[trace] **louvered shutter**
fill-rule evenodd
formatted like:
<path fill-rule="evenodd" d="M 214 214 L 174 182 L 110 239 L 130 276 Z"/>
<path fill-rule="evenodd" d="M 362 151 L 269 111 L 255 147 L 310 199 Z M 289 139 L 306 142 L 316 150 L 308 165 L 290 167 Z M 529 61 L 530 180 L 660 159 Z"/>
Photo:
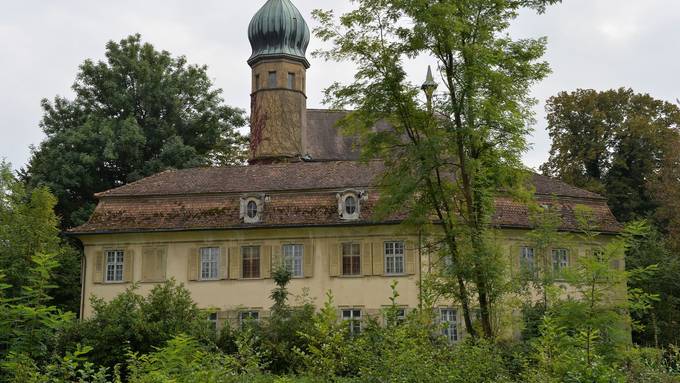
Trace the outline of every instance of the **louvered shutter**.
<path fill-rule="evenodd" d="M 336 243 L 331 243 L 328 248 L 329 254 L 329 276 L 335 277 L 340 275 L 341 265 L 340 248 L 340 244 Z"/>
<path fill-rule="evenodd" d="M 373 256 L 372 257 L 373 265 L 372 267 L 373 275 L 383 275 L 385 266 L 384 265 L 384 246 L 385 246 L 383 241 L 376 241 L 372 243 Z"/>
<path fill-rule="evenodd" d="M 314 263 L 315 254 L 314 253 L 314 245 L 312 240 L 308 240 L 303 242 L 303 275 L 305 278 L 309 278 L 313 277 Z"/>
<path fill-rule="evenodd" d="M 228 279 L 229 277 L 229 262 L 228 264 L 229 257 L 228 250 L 225 246 L 221 246 L 219 247 L 220 255 L 220 278 L 224 280 Z"/>
<path fill-rule="evenodd" d="M 241 279 L 241 256 L 239 247 L 234 246 L 229 248 L 229 275 L 230 279 Z"/>
<path fill-rule="evenodd" d="M 105 270 L 105 258 L 104 260 L 105 255 L 103 250 L 99 250 L 95 252 L 94 258 L 93 279 L 94 284 L 100 284 L 104 282 Z"/>
<path fill-rule="evenodd" d="M 406 241 L 404 245 L 405 245 L 405 273 L 411 275 L 416 274 L 416 252 L 417 250 L 414 241 Z"/>
<path fill-rule="evenodd" d="M 133 282 L 134 276 L 134 251 L 131 249 L 125 249 L 123 258 L 124 262 L 123 263 L 123 279 L 125 283 Z"/>
<path fill-rule="evenodd" d="M 277 270 L 284 265 L 283 254 L 282 254 L 284 243 L 280 243 L 275 246 L 272 247 L 272 256 L 271 267 L 272 271 Z"/>
<path fill-rule="evenodd" d="M 188 281 L 197 281 L 199 278 L 199 248 L 191 248 L 189 251 L 187 268 L 188 272 Z"/>
<path fill-rule="evenodd" d="M 372 246 L 371 242 L 366 242 L 362 243 L 361 248 L 361 271 L 363 276 L 369 276 L 373 274 Z"/>
<path fill-rule="evenodd" d="M 272 246 L 267 245 L 261 247 L 260 262 L 260 274 L 261 278 L 266 279 L 271 278 L 271 266 L 272 250 Z"/>

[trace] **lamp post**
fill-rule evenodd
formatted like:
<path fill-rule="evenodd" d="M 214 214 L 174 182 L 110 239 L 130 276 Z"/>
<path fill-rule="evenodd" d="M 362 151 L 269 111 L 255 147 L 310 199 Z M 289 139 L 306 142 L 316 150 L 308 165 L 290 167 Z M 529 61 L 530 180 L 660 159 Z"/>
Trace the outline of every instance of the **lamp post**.
<path fill-rule="evenodd" d="M 429 112 L 432 113 L 432 102 L 434 93 L 439 85 L 434 81 L 431 69 L 431 66 L 428 65 L 427 77 L 421 88 L 425 92 L 427 99 L 427 107 Z"/>

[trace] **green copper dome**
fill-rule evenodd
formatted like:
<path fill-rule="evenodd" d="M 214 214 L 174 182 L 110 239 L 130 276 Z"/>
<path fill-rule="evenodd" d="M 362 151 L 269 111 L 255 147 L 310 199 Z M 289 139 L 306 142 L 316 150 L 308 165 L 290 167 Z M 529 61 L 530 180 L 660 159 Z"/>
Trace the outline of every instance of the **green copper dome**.
<path fill-rule="evenodd" d="M 300 61 L 308 68 L 309 64 L 305 56 L 310 39 L 310 31 L 308 26 L 298 9 L 288 0 L 268 0 L 264 6 L 258 11 L 250 22 L 248 34 L 253 52 L 247 63 L 252 65 L 259 60 L 272 57 L 284 57 Z"/>

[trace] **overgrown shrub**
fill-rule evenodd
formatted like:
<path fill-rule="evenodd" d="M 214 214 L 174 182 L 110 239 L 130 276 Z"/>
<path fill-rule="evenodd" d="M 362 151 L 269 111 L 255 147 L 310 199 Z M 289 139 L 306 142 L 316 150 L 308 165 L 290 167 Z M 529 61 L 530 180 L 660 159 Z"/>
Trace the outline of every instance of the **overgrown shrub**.
<path fill-rule="evenodd" d="M 94 313 L 92 317 L 70 327 L 60 337 L 58 349 L 62 354 L 74 348 L 75 344 L 80 343 L 93 349 L 87 356 L 92 362 L 111 369 L 118 364 L 125 366 L 128 352 L 143 354 L 150 353 L 178 334 L 187 333 L 203 343 L 214 347 L 215 333 L 210 329 L 205 313 L 199 310 L 191 298 L 189 291 L 182 285 L 171 279 L 162 284 L 156 285 L 147 296 L 140 295 L 137 291 L 138 286 L 134 285 L 107 303 L 101 299 L 92 298 Z"/>

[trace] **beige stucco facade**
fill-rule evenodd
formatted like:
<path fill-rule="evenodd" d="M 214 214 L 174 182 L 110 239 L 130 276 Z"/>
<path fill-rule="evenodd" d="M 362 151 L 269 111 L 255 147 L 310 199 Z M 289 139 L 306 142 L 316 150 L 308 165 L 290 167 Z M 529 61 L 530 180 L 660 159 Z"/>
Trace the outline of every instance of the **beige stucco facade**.
<path fill-rule="evenodd" d="M 187 287 L 199 307 L 217 311 L 219 324 L 238 322 L 238 312 L 255 311 L 265 318 L 273 302 L 268 296 L 275 286 L 270 272 L 280 260 L 281 248 L 284 244 L 303 244 L 305 254 L 304 277 L 292 279 L 289 288 L 293 305 L 297 297 L 307 296 L 319 307 L 325 301 L 327 292 L 332 292 L 335 305 L 340 309 L 361 309 L 362 317 L 379 315 L 381 309 L 388 305 L 393 281 L 398 281 L 398 304 L 407 309 L 418 307 L 420 282 L 423 276 L 437 269 L 437 256 L 424 250 L 424 240 L 415 233 L 407 233 L 399 224 L 370 226 L 308 227 L 304 228 L 271 228 L 123 234 L 89 235 L 80 237 L 84 246 L 85 259 L 83 316 L 87 317 L 93 314 L 89 297 L 94 296 L 109 300 L 129 287 L 135 282 L 139 283 L 139 292 L 146 295 L 156 283 L 166 279 L 173 278 Z M 499 230 L 496 241 L 502 253 L 507 255 L 507 272 L 513 275 L 519 268 L 521 246 L 532 246 L 525 230 Z M 196 250 L 202 247 L 220 248 L 220 269 L 217 280 L 201 280 L 194 268 Z M 404 273 L 399 275 L 385 275 L 383 243 L 402 240 L 405 245 Z M 123 250 L 125 254 L 125 276 L 123 282 L 105 283 L 102 255 L 108 250 Z M 361 245 L 361 276 L 343 276 L 340 252 L 341 243 L 356 243 Z M 242 246 L 257 246 L 261 247 L 260 278 L 243 279 L 240 261 Z M 577 257 L 586 255 L 592 248 L 603 243 L 580 243 L 576 241 L 568 241 L 555 246 L 569 249 L 569 263 L 573 265 Z M 439 301 L 436 307 L 456 307 L 453 302 Z M 508 334 L 518 333 L 515 327 Z M 458 326 L 461 336 L 463 326 Z"/>

